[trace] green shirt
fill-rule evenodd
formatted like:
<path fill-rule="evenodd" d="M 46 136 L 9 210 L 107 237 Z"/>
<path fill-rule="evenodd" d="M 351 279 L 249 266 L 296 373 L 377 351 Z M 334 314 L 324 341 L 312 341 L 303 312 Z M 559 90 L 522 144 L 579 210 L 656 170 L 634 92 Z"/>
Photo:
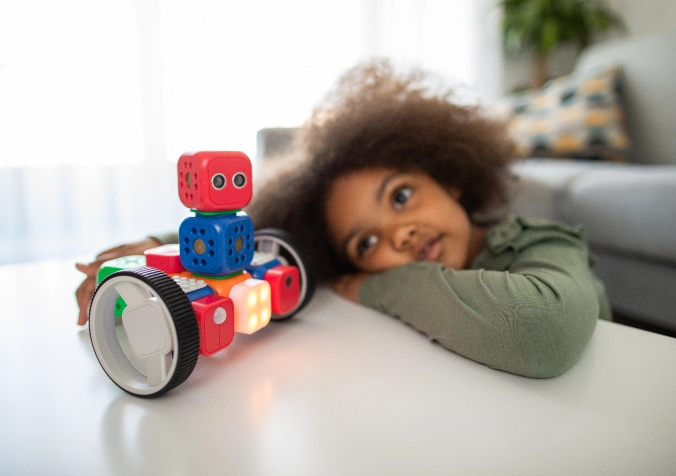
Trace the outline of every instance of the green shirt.
<path fill-rule="evenodd" d="M 162 245 L 167 244 L 174 244 L 178 243 L 178 232 L 165 232 L 167 233 L 155 234 L 148 237 L 158 240 Z"/>
<path fill-rule="evenodd" d="M 452 270 L 433 262 L 417 262 L 373 275 L 366 280 L 360 289 L 360 301 L 365 305 L 398 318 L 448 349 L 490 367 L 529 377 L 546 378 L 561 374 L 578 360 L 590 340 L 598 318 L 610 319 L 611 313 L 603 285 L 592 273 L 593 261 L 586 244 L 584 231 L 549 221 L 519 218 L 511 218 L 487 230 L 484 248 L 469 270 Z"/>

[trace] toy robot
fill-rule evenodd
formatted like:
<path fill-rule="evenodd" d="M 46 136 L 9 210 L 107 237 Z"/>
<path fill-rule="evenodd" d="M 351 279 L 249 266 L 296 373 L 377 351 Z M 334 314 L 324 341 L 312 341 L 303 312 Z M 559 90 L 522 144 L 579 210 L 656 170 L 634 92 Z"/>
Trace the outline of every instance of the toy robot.
<path fill-rule="evenodd" d="M 210 356 L 232 344 L 235 333 L 251 334 L 265 327 L 269 321 L 288 319 L 308 303 L 314 291 L 314 278 L 303 252 L 291 236 L 282 230 L 270 229 L 254 231 L 251 219 L 241 209 L 249 203 L 252 193 L 251 164 L 247 156 L 240 152 L 199 152 L 180 156 L 177 167 L 179 199 L 193 212 L 180 224 L 178 245 L 166 245 L 146 251 L 144 256 L 125 257 L 104 263 L 98 273 L 98 284 L 89 308 L 90 335 L 95 353 L 103 369 L 113 382 L 128 393 L 142 397 L 158 396 L 183 383 L 190 376 L 200 354 Z"/>

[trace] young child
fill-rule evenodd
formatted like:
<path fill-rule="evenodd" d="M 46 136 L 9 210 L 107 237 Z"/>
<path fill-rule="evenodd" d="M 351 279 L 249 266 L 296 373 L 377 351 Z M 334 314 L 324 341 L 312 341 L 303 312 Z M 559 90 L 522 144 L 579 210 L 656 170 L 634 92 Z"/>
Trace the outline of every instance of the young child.
<path fill-rule="evenodd" d="M 485 119 L 478 108 L 454 104 L 448 91 L 434 92 L 429 85 L 429 77 L 419 72 L 398 75 L 388 62 L 375 62 L 350 70 L 302 128 L 302 161 L 296 168 L 279 175 L 257 193 L 248 210 L 257 228 L 278 227 L 292 232 L 305 244 L 320 279 L 345 297 L 398 318 L 448 349 L 490 367 L 525 376 L 543 378 L 559 375 L 576 362 L 590 340 L 598 318 L 609 319 L 610 310 L 602 285 L 592 272 L 592 262 L 582 230 L 551 222 L 503 216 L 512 177 L 508 168 L 513 156 L 513 146 L 501 124 Z"/>

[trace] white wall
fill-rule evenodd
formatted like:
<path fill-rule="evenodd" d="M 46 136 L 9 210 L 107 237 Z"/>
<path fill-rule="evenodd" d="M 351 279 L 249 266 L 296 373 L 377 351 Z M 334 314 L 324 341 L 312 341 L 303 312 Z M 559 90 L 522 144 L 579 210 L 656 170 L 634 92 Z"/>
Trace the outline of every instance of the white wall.
<path fill-rule="evenodd" d="M 662 32 L 672 31 L 676 30 L 676 3 L 672 0 L 607 0 L 607 4 L 621 15 L 627 25 L 631 35 L 640 36 Z"/>
<path fill-rule="evenodd" d="M 606 4 L 622 18 L 627 26 L 629 36 L 642 36 L 676 30 L 676 2 L 672 0 L 606 0 Z M 521 54 L 516 56 L 506 55 L 504 59 L 504 75 L 503 90 L 506 94 L 518 87 L 530 84 L 531 58 L 528 54 Z M 564 47 L 555 53 L 551 59 L 549 66 L 549 75 L 554 77 L 570 73 L 573 69 L 578 52 L 576 47 Z"/>
<path fill-rule="evenodd" d="M 460 96 L 469 101 L 495 98 L 502 94 L 502 58 L 500 50 L 499 22 L 500 12 L 494 0 L 364 0 L 367 10 L 366 19 L 368 52 L 374 56 L 389 57 L 396 65 L 413 66 L 437 73 L 448 83 L 456 87 Z"/>
<path fill-rule="evenodd" d="M 500 96 L 502 69 L 496 0 L 350 0 L 313 1 L 163 0 L 25 0 L 0 2 L 0 218 L 0 263 L 92 252 L 151 233 L 175 229 L 185 211 L 176 198 L 173 163 L 186 150 L 241 150 L 255 158 L 256 130 L 266 127 L 297 125 L 305 119 L 335 81 L 348 67 L 373 56 L 388 56 L 397 64 L 412 64 L 438 73 L 448 81 L 475 92 L 481 99 Z"/>

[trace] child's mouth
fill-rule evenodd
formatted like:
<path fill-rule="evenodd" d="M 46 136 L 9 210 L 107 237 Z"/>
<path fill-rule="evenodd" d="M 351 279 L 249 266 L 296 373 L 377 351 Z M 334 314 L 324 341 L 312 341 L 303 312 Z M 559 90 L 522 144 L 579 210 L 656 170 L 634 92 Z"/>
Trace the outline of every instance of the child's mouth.
<path fill-rule="evenodd" d="M 440 236 L 426 242 L 422 249 L 419 251 L 418 255 L 421 260 L 428 261 L 436 261 L 439 257 L 441 253 L 442 245 L 441 240 L 441 236 Z"/>

